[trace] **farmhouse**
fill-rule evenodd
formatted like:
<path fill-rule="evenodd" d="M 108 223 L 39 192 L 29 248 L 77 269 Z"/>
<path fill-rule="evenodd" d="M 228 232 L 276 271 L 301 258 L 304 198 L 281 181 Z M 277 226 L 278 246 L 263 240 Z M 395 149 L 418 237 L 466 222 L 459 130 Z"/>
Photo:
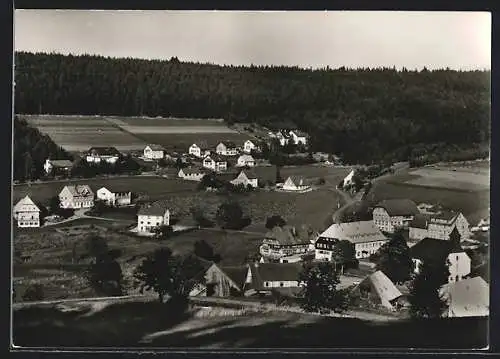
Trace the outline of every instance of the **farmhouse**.
<path fill-rule="evenodd" d="M 299 130 L 290 130 L 289 133 L 290 137 L 294 144 L 299 145 L 299 144 L 306 145 L 307 143 L 307 135 L 306 133 Z"/>
<path fill-rule="evenodd" d="M 216 155 L 212 156 L 208 156 L 203 159 L 203 167 L 206 168 L 210 169 L 217 172 L 224 171 L 227 169 L 227 161 L 220 157 Z"/>
<path fill-rule="evenodd" d="M 453 242 L 430 238 L 425 238 L 410 248 L 410 253 L 414 266 L 415 273 L 419 273 L 423 262 L 440 264 L 447 263 L 449 273 L 448 282 L 451 283 L 459 281 L 471 273 L 471 259 L 463 250 L 460 246 Z"/>
<path fill-rule="evenodd" d="M 289 176 L 284 183 L 282 187 L 283 190 L 288 191 L 298 192 L 310 190 L 311 186 L 307 185 L 305 181 L 302 177 L 294 176 Z"/>
<path fill-rule="evenodd" d="M 246 282 L 251 290 L 247 291 L 246 294 L 247 295 L 253 292 L 268 294 L 273 290 L 275 290 L 283 294 L 288 294 L 288 295 L 296 293 L 301 290 L 301 283 L 299 283 L 299 277 L 302 270 L 302 263 L 254 263 L 249 265 L 250 270 L 248 272 Z"/>
<path fill-rule="evenodd" d="M 282 227 L 277 226 L 266 233 L 262 244 L 259 249 L 260 254 L 264 257 L 265 260 L 276 261 L 283 257 L 287 257 L 299 254 L 304 254 L 309 251 L 309 247 L 313 234 L 305 225 L 298 228 L 287 225 Z"/>
<path fill-rule="evenodd" d="M 409 225 L 409 239 L 420 240 L 424 238 L 434 238 L 444 240 L 448 240 L 452 231 L 456 228 L 462 241 L 470 237 L 469 223 L 462 213 L 454 213 L 448 212 L 446 213 L 441 213 L 436 215 L 424 214 L 417 214 Z"/>
<path fill-rule="evenodd" d="M 291 139 L 291 137 L 289 133 L 285 131 L 281 130 L 282 131 L 278 131 L 274 136 L 279 142 L 281 146 L 284 146 L 288 144 Z"/>
<path fill-rule="evenodd" d="M 257 175 L 253 172 L 249 170 L 242 170 L 236 178 L 229 182 L 234 185 L 238 185 L 243 184 L 246 188 L 246 186 L 250 185 L 255 188 L 259 187 L 258 186 L 258 179 Z"/>
<path fill-rule="evenodd" d="M 164 158 L 164 152 L 165 152 L 162 146 L 154 144 L 150 145 L 147 145 L 144 150 L 143 156 L 147 159 L 156 160 Z"/>
<path fill-rule="evenodd" d="M 232 297 L 243 296 L 246 282 L 249 270 L 249 265 L 235 266 L 223 266 L 213 263 L 206 271 L 204 274 L 204 288 L 197 295 L 211 297 Z"/>
<path fill-rule="evenodd" d="M 332 261 L 333 251 L 336 244 L 341 240 L 346 240 L 350 242 L 354 245 L 355 259 L 366 258 L 375 253 L 381 246 L 387 242 L 387 238 L 382 233 L 374 224 L 372 221 L 361 221 L 357 222 L 353 222 L 333 224 L 321 234 L 315 244 L 315 259 Z"/>
<path fill-rule="evenodd" d="M 477 225 L 471 228 L 471 232 L 476 232 L 480 231 L 485 232 L 489 231 L 490 225 L 490 219 L 488 218 L 483 218 L 482 220 L 481 218 Z"/>
<path fill-rule="evenodd" d="M 355 292 L 359 293 L 361 298 L 366 299 L 373 303 L 379 304 L 388 309 L 396 309 L 401 304 L 403 295 L 395 285 L 383 272 L 379 270 L 373 273 L 367 277 L 355 288 Z"/>
<path fill-rule="evenodd" d="M 443 287 L 444 296 L 447 298 L 448 309 L 447 314 L 448 317 L 482 317 L 489 316 L 489 284 L 480 277 L 471 278 L 465 279 L 461 281 L 448 284 Z"/>
<path fill-rule="evenodd" d="M 60 207 L 62 208 L 75 209 L 86 208 L 90 208 L 94 206 L 94 193 L 88 185 L 70 185 L 63 188 L 59 195 Z"/>
<path fill-rule="evenodd" d="M 44 169 L 46 174 L 61 175 L 68 175 L 70 174 L 73 167 L 73 163 L 69 160 L 56 160 L 46 159 L 46 160 L 44 164 Z"/>
<path fill-rule="evenodd" d="M 252 151 L 257 149 L 257 146 L 250 140 L 248 140 L 244 142 L 243 151 L 246 153 L 251 153 Z"/>
<path fill-rule="evenodd" d="M 376 205 L 373 211 L 373 220 L 376 226 L 378 226 L 383 232 L 392 233 L 397 229 L 402 228 L 408 228 L 410 223 L 416 215 L 420 213 L 416 205 L 413 201 L 406 199 L 392 199 L 388 200 L 384 200 Z"/>
<path fill-rule="evenodd" d="M 131 191 L 114 191 L 109 189 L 105 187 L 101 187 L 96 193 L 98 199 L 104 202 L 109 206 L 123 206 L 131 204 Z"/>
<path fill-rule="evenodd" d="M 245 154 L 240 156 L 239 155 L 236 166 L 239 167 L 253 167 L 255 166 L 255 162 L 254 158 L 251 155 Z"/>
<path fill-rule="evenodd" d="M 120 152 L 114 147 L 93 147 L 89 149 L 89 150 L 86 156 L 86 161 L 89 163 L 93 163 L 98 164 L 104 162 L 111 164 L 115 164 L 121 156 Z"/>
<path fill-rule="evenodd" d="M 234 156 L 238 154 L 238 152 L 236 146 L 233 142 L 229 141 L 221 141 L 216 147 L 216 153 L 220 155 L 227 156 Z"/>
<path fill-rule="evenodd" d="M 13 217 L 17 222 L 17 226 L 21 228 L 34 227 L 40 227 L 40 209 L 31 199 L 28 195 L 23 198 L 14 206 L 13 211 Z"/>
<path fill-rule="evenodd" d="M 137 231 L 144 234 L 151 233 L 153 229 L 161 226 L 168 226 L 170 223 L 170 210 L 164 206 L 160 204 L 149 204 L 142 207 L 138 212 L 138 222 Z"/>
<path fill-rule="evenodd" d="M 201 181 L 202 179 L 209 171 L 198 167 L 193 167 L 189 168 L 184 168 L 180 169 L 178 173 L 178 177 L 182 178 L 185 180 L 197 181 Z"/>

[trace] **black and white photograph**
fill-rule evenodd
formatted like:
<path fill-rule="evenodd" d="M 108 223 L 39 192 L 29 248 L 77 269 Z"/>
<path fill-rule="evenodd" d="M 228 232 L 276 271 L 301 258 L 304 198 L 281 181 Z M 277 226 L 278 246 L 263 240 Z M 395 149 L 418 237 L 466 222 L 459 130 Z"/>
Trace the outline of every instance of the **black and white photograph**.
<path fill-rule="evenodd" d="M 55 10 L 14 9 L 11 222 L 11 349 L 101 350 L 138 350 L 152 348 L 169 350 L 322 349 L 331 350 L 484 350 L 489 348 L 490 258 L 491 16 L 490 12 L 346 11 Z"/>

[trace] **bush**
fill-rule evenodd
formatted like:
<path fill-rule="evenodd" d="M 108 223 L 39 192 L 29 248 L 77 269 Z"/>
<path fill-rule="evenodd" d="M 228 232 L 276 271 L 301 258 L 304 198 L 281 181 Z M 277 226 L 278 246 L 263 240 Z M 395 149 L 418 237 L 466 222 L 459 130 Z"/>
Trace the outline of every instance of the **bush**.
<path fill-rule="evenodd" d="M 44 295 L 43 286 L 40 284 L 34 284 L 27 287 L 22 297 L 23 301 L 40 301 L 44 299 Z"/>

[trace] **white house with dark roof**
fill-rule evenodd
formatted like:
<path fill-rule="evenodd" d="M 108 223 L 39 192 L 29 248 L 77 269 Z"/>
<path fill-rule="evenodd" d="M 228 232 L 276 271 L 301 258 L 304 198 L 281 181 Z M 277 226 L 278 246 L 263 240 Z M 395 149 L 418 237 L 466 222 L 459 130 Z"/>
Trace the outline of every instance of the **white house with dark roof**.
<path fill-rule="evenodd" d="M 94 206 L 94 193 L 88 185 L 68 185 L 63 188 L 59 194 L 60 207 L 63 208 L 73 209 L 90 208 Z"/>
<path fill-rule="evenodd" d="M 217 155 L 213 155 L 215 156 L 207 156 L 204 158 L 202 163 L 204 168 L 207 168 L 217 172 L 223 171 L 227 170 L 227 161 L 219 156 Z"/>
<path fill-rule="evenodd" d="M 372 221 L 361 221 L 357 222 L 353 222 L 333 224 L 323 232 L 319 236 L 315 243 L 315 259 L 320 260 L 326 260 L 331 261 L 334 248 L 337 243 L 342 240 L 346 240 L 354 245 L 355 257 L 357 259 L 366 258 L 378 251 L 379 248 L 387 242 L 387 238 L 383 234 Z"/>
<path fill-rule="evenodd" d="M 444 212 L 445 213 L 433 214 L 420 214 L 416 215 L 409 225 L 409 238 L 415 240 L 420 240 L 424 238 L 434 238 L 444 240 L 448 240 L 450 235 L 454 228 L 456 228 L 462 240 L 468 239 L 471 234 L 468 221 L 462 213 Z"/>
<path fill-rule="evenodd" d="M 307 184 L 303 177 L 295 176 L 289 176 L 283 184 L 281 188 L 285 191 L 298 192 L 302 192 L 307 191 L 311 189 L 311 186 Z"/>
<path fill-rule="evenodd" d="M 14 206 L 13 211 L 13 218 L 17 221 L 17 225 L 19 228 L 36 227 L 40 227 L 40 209 L 31 199 L 28 195 L 23 198 Z"/>
<path fill-rule="evenodd" d="M 355 170 L 351 170 L 347 176 L 343 179 L 343 187 L 349 186 L 353 184 L 354 184 L 354 180 Z"/>
<path fill-rule="evenodd" d="M 59 174 L 66 174 L 66 175 L 70 173 L 73 167 L 73 163 L 69 160 L 56 160 L 46 159 L 46 160 L 43 167 L 46 174 L 50 174 L 52 173 L 56 175 Z"/>
<path fill-rule="evenodd" d="M 189 147 L 188 152 L 189 154 L 199 158 L 203 157 L 202 156 L 202 150 L 197 144 L 193 144 Z"/>
<path fill-rule="evenodd" d="M 209 170 L 197 167 L 191 167 L 189 168 L 181 168 L 178 173 L 178 177 L 179 177 L 185 180 L 197 181 L 201 181 L 204 176 L 208 173 L 209 173 Z"/>
<path fill-rule="evenodd" d="M 253 167 L 255 166 L 255 162 L 254 158 L 250 155 L 246 154 L 244 154 L 238 157 L 236 166 L 239 167 Z"/>
<path fill-rule="evenodd" d="M 139 210 L 137 215 L 138 219 L 137 232 L 140 234 L 151 234 L 155 228 L 162 226 L 166 226 L 170 225 L 170 210 L 160 203 L 150 204 L 144 206 Z"/>
<path fill-rule="evenodd" d="M 246 188 L 246 186 L 250 185 L 255 188 L 259 187 L 258 186 L 258 177 L 253 171 L 247 170 L 242 170 L 235 179 L 229 182 L 234 185 L 238 185 L 243 184 Z"/>
<path fill-rule="evenodd" d="M 244 143 L 243 147 L 243 151 L 246 153 L 251 153 L 252 151 L 257 149 L 257 145 L 255 144 L 250 140 L 246 140 Z"/>
<path fill-rule="evenodd" d="M 227 156 L 236 156 L 238 153 L 237 147 L 234 142 L 228 141 L 221 141 L 216 147 L 216 153 L 220 155 Z"/>
<path fill-rule="evenodd" d="M 469 278 L 456 282 L 444 285 L 441 289 L 441 293 L 447 301 L 448 308 L 446 313 L 447 317 L 486 317 L 490 315 L 489 306 L 489 285 L 484 279 L 478 276 L 478 277 Z"/>
<path fill-rule="evenodd" d="M 420 213 L 416 205 L 413 201 L 406 199 L 391 199 L 389 200 L 384 200 L 380 202 L 374 207 L 373 214 L 373 221 L 376 226 L 380 228 L 381 231 L 391 233 L 400 228 L 408 228 L 410 223 L 414 218 L 414 217 Z"/>
<path fill-rule="evenodd" d="M 249 269 L 246 280 L 246 286 L 248 289 L 245 294 L 247 295 L 254 292 L 265 294 L 275 290 L 285 295 L 290 295 L 297 294 L 301 289 L 304 284 L 299 282 L 299 277 L 302 270 L 302 263 L 253 263 L 249 265 Z"/>
<path fill-rule="evenodd" d="M 306 145 L 307 143 L 307 139 L 308 135 L 304 132 L 299 130 L 290 130 L 289 133 L 290 137 L 294 144 L 298 145 L 299 144 Z"/>
<path fill-rule="evenodd" d="M 121 191 L 109 189 L 105 187 L 102 187 L 96 191 L 97 199 L 98 199 L 105 203 L 109 206 L 125 206 L 131 204 L 131 191 Z"/>
<path fill-rule="evenodd" d="M 143 154 L 144 158 L 154 160 L 158 160 L 164 158 L 165 152 L 164 148 L 162 146 L 154 144 L 150 144 L 152 145 L 147 145 L 144 149 Z"/>
<path fill-rule="evenodd" d="M 115 164 L 119 160 L 121 153 L 114 147 L 93 147 L 89 149 L 89 150 L 86 156 L 86 161 L 89 163 L 93 163 L 98 164 L 104 162 L 111 164 Z"/>

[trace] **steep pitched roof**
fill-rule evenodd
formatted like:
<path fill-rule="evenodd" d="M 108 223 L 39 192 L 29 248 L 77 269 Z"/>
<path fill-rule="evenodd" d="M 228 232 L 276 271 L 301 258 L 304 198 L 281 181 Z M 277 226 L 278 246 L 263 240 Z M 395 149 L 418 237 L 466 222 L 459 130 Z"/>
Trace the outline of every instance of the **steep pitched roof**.
<path fill-rule="evenodd" d="M 25 197 L 18 201 L 14 208 L 15 211 L 19 209 L 21 207 L 29 207 L 30 209 L 30 211 L 40 211 L 39 207 L 37 206 L 29 196 L 30 195 L 26 195 Z"/>
<path fill-rule="evenodd" d="M 226 274 L 228 278 L 229 278 L 242 290 L 244 286 L 247 277 L 248 271 L 249 269 L 247 265 L 237 266 L 220 266 L 216 265 L 222 272 Z"/>
<path fill-rule="evenodd" d="M 278 241 L 277 242 L 281 245 L 307 244 L 310 243 L 311 236 L 308 232 L 307 228 L 297 227 L 286 225 L 282 227 L 277 226 L 272 229 L 265 234 L 265 239 Z"/>
<path fill-rule="evenodd" d="M 423 261 L 440 262 L 444 262 L 450 253 L 464 252 L 459 245 L 451 241 L 431 238 L 425 238 L 410 248 L 410 254 L 412 258 L 418 259 Z"/>
<path fill-rule="evenodd" d="M 238 156 L 238 161 L 243 161 L 247 162 L 251 161 L 249 162 L 254 162 L 254 158 L 251 155 L 245 154 Z"/>
<path fill-rule="evenodd" d="M 367 286 L 371 287 L 373 290 L 381 300 L 383 302 L 385 301 L 390 303 L 392 301 L 402 296 L 402 294 L 392 281 L 380 270 L 375 272 L 366 278 L 360 283 L 359 287 Z"/>
<path fill-rule="evenodd" d="M 416 215 L 415 215 L 409 226 L 413 228 L 427 229 L 428 228 L 428 224 L 431 218 L 431 216 L 427 214 L 423 214 L 421 213 Z"/>
<path fill-rule="evenodd" d="M 380 230 L 372 221 L 359 221 L 357 222 L 351 222 L 336 224 L 338 223 L 333 224 L 322 233 L 321 233 L 319 237 L 332 238 L 332 239 L 347 240 L 353 243 L 362 243 L 387 240 L 387 239 Z"/>
<path fill-rule="evenodd" d="M 308 134 L 303 131 L 299 130 L 295 129 L 297 130 L 291 130 L 291 132 L 295 133 L 296 136 L 301 137 L 306 137 L 307 135 Z"/>
<path fill-rule="evenodd" d="M 138 212 L 138 215 L 163 216 L 168 209 L 166 205 L 162 203 L 158 202 L 155 203 L 146 205 L 140 208 Z"/>
<path fill-rule="evenodd" d="M 121 190 L 111 187 L 108 185 L 101 187 L 99 190 L 104 188 L 105 189 L 112 193 L 131 193 L 131 191 L 129 190 Z"/>
<path fill-rule="evenodd" d="M 208 156 L 206 156 L 203 160 L 203 161 L 207 160 L 207 158 L 212 160 L 216 162 L 227 162 L 226 159 L 221 156 L 217 154 L 212 154 Z"/>
<path fill-rule="evenodd" d="M 89 153 L 95 154 L 101 156 L 119 156 L 120 154 L 120 152 L 114 147 L 92 147 L 89 149 Z"/>
<path fill-rule="evenodd" d="M 247 179 L 251 180 L 249 179 L 257 179 L 258 177 L 256 173 L 254 171 L 250 170 L 242 170 L 239 174 L 244 173 L 247 178 Z"/>
<path fill-rule="evenodd" d="M 475 277 L 448 284 L 449 304 L 449 311 L 452 316 L 457 317 L 484 316 L 489 316 L 489 284 L 480 277 Z"/>
<path fill-rule="evenodd" d="M 226 148 L 236 148 L 236 144 L 234 142 L 225 140 L 223 141 L 222 141 L 218 144 L 222 144 L 226 146 Z"/>
<path fill-rule="evenodd" d="M 289 179 L 292 181 L 295 186 L 306 185 L 307 183 L 307 182 L 303 177 L 299 176 L 291 175 L 293 176 L 289 176 L 285 181 L 285 183 Z"/>
<path fill-rule="evenodd" d="M 67 188 L 72 196 L 92 197 L 94 195 L 92 190 L 91 190 L 90 186 L 86 185 L 68 185 L 64 187 Z"/>
<path fill-rule="evenodd" d="M 255 289 L 264 289 L 264 282 L 269 281 L 299 281 L 299 276 L 302 270 L 302 263 L 254 263 L 250 264 L 250 268 L 252 277 L 252 287 Z"/>
<path fill-rule="evenodd" d="M 164 150 L 163 146 L 156 144 L 149 144 L 151 145 L 147 145 L 146 147 L 150 147 L 152 149 L 150 150 L 157 151 L 162 151 Z"/>
<path fill-rule="evenodd" d="M 387 200 L 384 200 L 378 203 L 375 207 L 382 207 L 387 211 L 390 216 L 400 216 L 415 215 L 420 213 L 415 203 L 408 199 L 391 199 Z"/>
<path fill-rule="evenodd" d="M 73 163 L 69 160 L 49 160 L 50 164 L 55 168 L 73 167 Z"/>
<path fill-rule="evenodd" d="M 182 168 L 183 173 L 187 175 L 200 174 L 205 174 L 209 172 L 208 170 L 203 168 L 197 167 L 191 167 L 187 168 Z"/>

